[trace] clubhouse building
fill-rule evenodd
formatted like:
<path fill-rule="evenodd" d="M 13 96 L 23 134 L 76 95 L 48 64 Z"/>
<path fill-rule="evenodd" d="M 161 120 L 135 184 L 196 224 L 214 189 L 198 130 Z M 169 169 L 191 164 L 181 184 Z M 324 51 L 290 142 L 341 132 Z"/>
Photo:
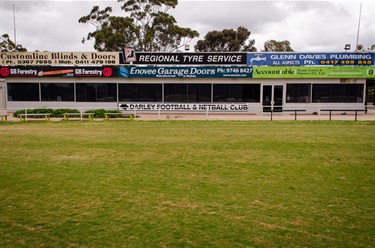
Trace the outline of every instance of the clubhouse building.
<path fill-rule="evenodd" d="M 160 53 L 138 52 L 125 48 L 123 52 L 0 52 L 0 109 L 5 109 L 11 112 L 18 109 L 47 107 L 52 108 L 97 108 L 116 109 L 120 107 L 124 111 L 206 112 L 252 114 L 258 114 L 271 111 L 304 110 L 308 113 L 315 113 L 323 109 L 364 109 L 370 99 L 366 99 L 368 89 L 375 86 L 375 51 L 332 53 L 189 53 Z"/>

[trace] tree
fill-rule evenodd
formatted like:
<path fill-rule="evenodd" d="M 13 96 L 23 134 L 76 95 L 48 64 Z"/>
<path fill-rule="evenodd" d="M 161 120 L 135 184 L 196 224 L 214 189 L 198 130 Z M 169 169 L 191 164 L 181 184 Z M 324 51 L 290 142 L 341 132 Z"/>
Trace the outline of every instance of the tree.
<path fill-rule="evenodd" d="M 0 52 L 3 51 L 15 51 L 16 47 L 16 45 L 10 38 L 8 34 L 3 34 L 0 38 Z M 21 51 L 20 49 L 19 51 L 26 52 L 27 50 L 26 48 L 22 47 Z"/>
<path fill-rule="evenodd" d="M 229 29 L 225 29 L 221 31 L 216 31 L 216 30 L 208 32 L 205 36 L 203 40 L 199 40 L 195 46 L 195 51 L 200 52 L 254 52 L 258 49 L 254 48 L 255 40 L 249 39 L 251 32 L 246 28 L 241 26 L 236 29 L 238 30 Z"/>
<path fill-rule="evenodd" d="M 98 6 L 94 6 L 89 15 L 81 17 L 79 20 L 80 23 L 86 23 L 94 25 L 97 30 L 89 33 L 86 39 L 84 37 L 83 41 L 95 39 L 94 48 L 100 51 L 118 51 L 125 47 L 130 47 L 134 48 L 138 51 L 174 51 L 188 43 L 194 38 L 199 36 L 198 32 L 189 28 L 184 28 L 177 26 L 175 18 L 167 13 L 170 8 L 174 8 L 177 4 L 177 0 L 127 0 L 121 8 L 130 16 L 123 17 L 115 16 L 111 16 L 112 8 L 108 7 L 101 11 Z"/>
<path fill-rule="evenodd" d="M 99 10 L 99 6 L 94 6 L 90 13 L 86 16 L 81 17 L 79 20 L 80 23 L 87 23 L 95 26 L 96 30 L 93 32 L 89 32 L 86 39 L 83 37 L 82 43 L 86 42 L 86 40 L 95 40 L 94 44 L 94 48 L 99 51 L 118 51 L 125 46 L 134 47 L 135 43 L 135 39 L 133 27 L 133 20 L 128 17 L 121 17 L 111 16 L 112 8 L 108 7 L 103 10 Z"/>
<path fill-rule="evenodd" d="M 269 40 L 264 43 L 264 52 L 294 52 L 294 50 L 290 47 L 290 43 L 288 40 L 280 41 L 273 40 Z"/>

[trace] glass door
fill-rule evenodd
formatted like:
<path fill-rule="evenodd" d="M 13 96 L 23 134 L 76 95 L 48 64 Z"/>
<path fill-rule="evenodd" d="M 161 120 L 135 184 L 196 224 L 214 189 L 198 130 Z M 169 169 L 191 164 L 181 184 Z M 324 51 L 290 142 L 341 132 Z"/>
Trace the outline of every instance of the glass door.
<path fill-rule="evenodd" d="M 283 85 L 263 85 L 263 96 L 262 98 L 263 112 L 270 112 L 272 108 L 274 112 L 282 112 L 283 98 Z"/>

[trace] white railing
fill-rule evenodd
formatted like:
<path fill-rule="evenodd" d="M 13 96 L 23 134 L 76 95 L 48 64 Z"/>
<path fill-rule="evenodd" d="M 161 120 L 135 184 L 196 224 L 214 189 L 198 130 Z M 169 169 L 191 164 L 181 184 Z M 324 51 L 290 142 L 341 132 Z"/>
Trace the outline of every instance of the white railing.
<path fill-rule="evenodd" d="M 83 113 L 89 110 L 95 110 L 99 109 L 110 110 L 120 110 L 123 115 L 133 115 L 134 120 L 248 120 L 259 120 L 263 121 L 270 120 L 328 120 L 332 117 L 332 120 L 354 120 L 356 114 L 354 110 L 365 109 L 354 105 L 352 106 L 347 105 L 343 106 L 314 105 L 313 107 L 304 108 L 301 106 L 282 106 L 282 111 L 278 111 L 278 106 L 271 106 L 272 111 L 264 112 L 262 106 L 249 106 L 247 112 L 223 111 L 213 111 L 209 109 L 198 111 L 167 111 L 159 109 L 151 111 L 147 111 L 135 110 L 125 111 L 121 109 L 112 107 L 94 107 L 89 107 L 69 108 L 78 110 L 80 114 L 78 118 L 82 121 L 87 118 L 83 118 Z M 375 106 L 366 106 L 366 111 L 357 112 L 357 116 L 358 120 L 366 120 L 375 121 Z M 0 109 L 0 114 L 9 114 L 8 119 L 10 121 L 17 121 L 18 118 L 13 117 L 13 113 L 19 110 L 24 110 L 26 114 L 31 108 L 9 108 L 5 109 Z M 332 109 L 341 110 L 330 113 L 326 109 Z M 54 118 L 51 119 L 57 121 L 63 119 L 62 117 Z M 52 108 L 44 107 L 46 108 L 55 110 L 68 108 Z M 97 118 L 94 120 L 104 120 L 104 118 Z M 28 120 L 26 115 L 26 121 Z"/>

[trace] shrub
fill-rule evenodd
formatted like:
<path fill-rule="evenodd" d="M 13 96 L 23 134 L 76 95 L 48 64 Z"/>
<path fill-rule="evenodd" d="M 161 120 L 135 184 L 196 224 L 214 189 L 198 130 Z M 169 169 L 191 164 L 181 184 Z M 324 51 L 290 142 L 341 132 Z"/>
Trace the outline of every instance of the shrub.
<path fill-rule="evenodd" d="M 37 109 L 27 109 L 27 113 L 30 114 L 35 114 L 50 113 L 52 116 L 52 114 L 54 111 L 53 109 L 45 108 L 39 108 Z M 26 111 L 24 108 L 23 110 L 19 110 L 14 112 L 13 115 L 15 117 L 19 117 L 19 114 L 25 114 L 26 112 Z M 43 116 L 40 116 L 40 118 L 43 118 Z"/>
<path fill-rule="evenodd" d="M 62 118 L 64 113 L 80 113 L 80 111 L 76 109 L 56 109 L 51 116 L 52 117 L 59 117 L 59 118 L 61 117 Z"/>
<path fill-rule="evenodd" d="M 94 113 L 94 116 L 92 117 L 97 118 L 103 118 L 105 117 L 104 113 L 106 113 L 106 110 L 102 109 L 97 109 L 93 110 L 88 110 L 84 112 L 87 113 Z"/>
<path fill-rule="evenodd" d="M 122 111 L 116 110 L 107 110 L 106 113 L 118 113 L 118 115 L 109 115 L 109 118 L 122 118 L 126 117 L 125 115 L 120 112 Z"/>
<path fill-rule="evenodd" d="M 29 114 L 33 114 L 50 113 L 51 117 L 58 118 L 62 118 L 64 113 L 80 113 L 80 111 L 76 109 L 55 109 L 55 110 L 47 108 L 40 108 L 36 109 L 27 109 L 27 113 Z M 94 118 L 105 118 L 105 113 L 118 113 L 118 115 L 110 115 L 109 118 L 131 118 L 129 117 L 133 115 L 125 115 L 119 110 L 111 110 L 99 109 L 96 109 L 92 110 L 88 110 L 84 112 L 87 113 L 94 113 Z M 25 114 L 25 109 L 20 110 L 16 111 L 13 114 L 14 117 L 19 117 L 19 114 Z M 43 117 L 42 115 L 41 118 Z"/>
<path fill-rule="evenodd" d="M 110 110 L 100 109 L 96 109 L 94 110 L 88 110 L 84 112 L 87 113 L 94 113 L 94 118 L 105 118 L 105 113 L 118 113 L 118 115 L 110 115 L 109 118 L 119 118 L 130 117 L 125 115 L 120 112 L 122 111 L 116 110 Z"/>

